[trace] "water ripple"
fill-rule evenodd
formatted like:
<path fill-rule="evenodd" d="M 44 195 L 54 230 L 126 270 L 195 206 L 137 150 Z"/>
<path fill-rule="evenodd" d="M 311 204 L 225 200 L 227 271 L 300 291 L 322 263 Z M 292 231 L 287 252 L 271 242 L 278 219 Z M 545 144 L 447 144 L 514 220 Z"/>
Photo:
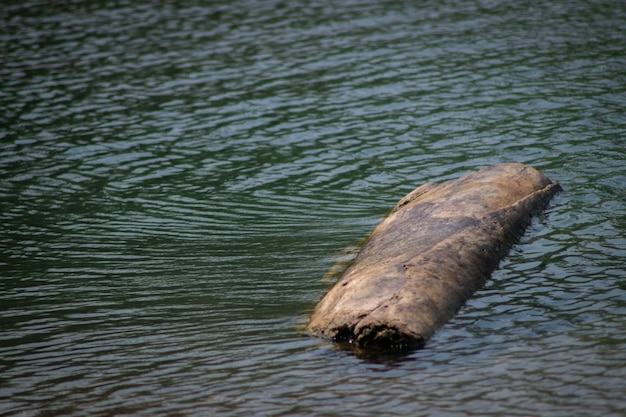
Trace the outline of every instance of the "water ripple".
<path fill-rule="evenodd" d="M 106 6 L 79 1 L 61 6 L 30 1 L 2 6 L 0 44 L 5 58 L 0 66 L 0 220 L 2 319 L 0 327 L 0 415 L 363 415 L 363 411 L 391 415 L 622 415 L 624 403 L 624 217 L 624 115 L 625 100 L 624 7 L 622 3 L 443 2 L 414 4 L 393 1 L 324 3 L 238 1 L 221 5 L 140 5 L 124 1 Z M 565 190 L 533 225 L 486 285 L 425 347 L 402 358 L 361 358 L 299 333 L 310 309 L 329 284 L 319 279 L 334 261 L 344 259 L 342 249 L 363 239 L 400 197 L 426 181 L 443 181 L 504 159 L 531 164 L 562 183 Z"/>

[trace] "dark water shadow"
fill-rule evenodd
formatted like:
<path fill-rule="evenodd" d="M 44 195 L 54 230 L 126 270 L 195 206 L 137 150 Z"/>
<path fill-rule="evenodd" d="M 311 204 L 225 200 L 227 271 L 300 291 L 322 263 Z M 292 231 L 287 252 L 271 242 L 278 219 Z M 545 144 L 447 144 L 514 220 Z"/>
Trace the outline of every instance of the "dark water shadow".
<path fill-rule="evenodd" d="M 393 349 L 376 346 L 366 347 L 362 347 L 349 342 L 330 342 L 335 350 L 351 355 L 369 364 L 384 365 L 393 367 L 406 362 L 415 360 L 412 354 L 424 347 L 422 344 L 401 349 Z"/>

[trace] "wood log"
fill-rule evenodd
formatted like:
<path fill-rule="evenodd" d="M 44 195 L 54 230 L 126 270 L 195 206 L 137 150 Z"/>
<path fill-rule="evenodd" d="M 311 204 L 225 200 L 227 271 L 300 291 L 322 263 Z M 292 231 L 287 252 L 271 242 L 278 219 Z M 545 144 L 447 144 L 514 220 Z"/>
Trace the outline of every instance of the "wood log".
<path fill-rule="evenodd" d="M 428 183 L 419 187 L 400 200 L 390 214 L 374 229 L 352 264 L 345 271 L 339 280 L 315 307 L 307 327 L 309 334 L 360 348 L 381 348 L 401 351 L 421 347 L 434 332 L 452 318 L 471 295 L 482 286 L 509 250 L 520 238 L 531 221 L 531 216 L 544 210 L 550 200 L 562 188 L 535 169 L 518 163 L 504 163 L 479 170 L 457 179 L 438 184 Z"/>

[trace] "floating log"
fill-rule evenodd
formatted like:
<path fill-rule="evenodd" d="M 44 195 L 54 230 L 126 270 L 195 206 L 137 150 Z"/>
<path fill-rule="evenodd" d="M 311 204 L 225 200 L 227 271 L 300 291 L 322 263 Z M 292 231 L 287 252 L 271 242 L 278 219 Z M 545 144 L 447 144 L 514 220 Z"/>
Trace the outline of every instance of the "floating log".
<path fill-rule="evenodd" d="M 405 350 L 421 347 L 434 332 L 452 318 L 469 297 L 486 281 L 513 244 L 517 242 L 530 222 L 532 215 L 541 212 L 561 187 L 533 168 L 517 163 L 504 163 L 479 170 L 457 179 L 438 184 L 425 183 L 400 200 L 387 218 L 375 228 L 351 265 L 315 308 L 307 327 L 309 334 L 359 348 L 377 347 L 387 350 Z"/>

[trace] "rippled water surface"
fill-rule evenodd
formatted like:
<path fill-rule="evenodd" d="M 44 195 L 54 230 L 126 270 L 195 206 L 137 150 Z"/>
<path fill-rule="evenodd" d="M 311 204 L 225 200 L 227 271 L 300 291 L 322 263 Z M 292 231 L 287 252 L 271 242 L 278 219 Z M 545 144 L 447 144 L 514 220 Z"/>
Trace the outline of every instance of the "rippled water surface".
<path fill-rule="evenodd" d="M 626 405 L 626 3 L 622 1 L 336 1 L 124 2 L 79 0 L 71 2 L 8 1 L 0 5 L 0 275 L 0 416 L 218 415 L 225 416 L 430 416 L 623 416 Z M 423 182 L 449 180 L 474 169 L 504 161 L 517 161 L 537 167 L 565 189 L 534 222 L 484 288 L 424 348 L 400 358 L 362 358 L 301 333 L 311 308 L 331 283 L 320 279 L 344 249 L 366 236 L 398 199 Z"/>

